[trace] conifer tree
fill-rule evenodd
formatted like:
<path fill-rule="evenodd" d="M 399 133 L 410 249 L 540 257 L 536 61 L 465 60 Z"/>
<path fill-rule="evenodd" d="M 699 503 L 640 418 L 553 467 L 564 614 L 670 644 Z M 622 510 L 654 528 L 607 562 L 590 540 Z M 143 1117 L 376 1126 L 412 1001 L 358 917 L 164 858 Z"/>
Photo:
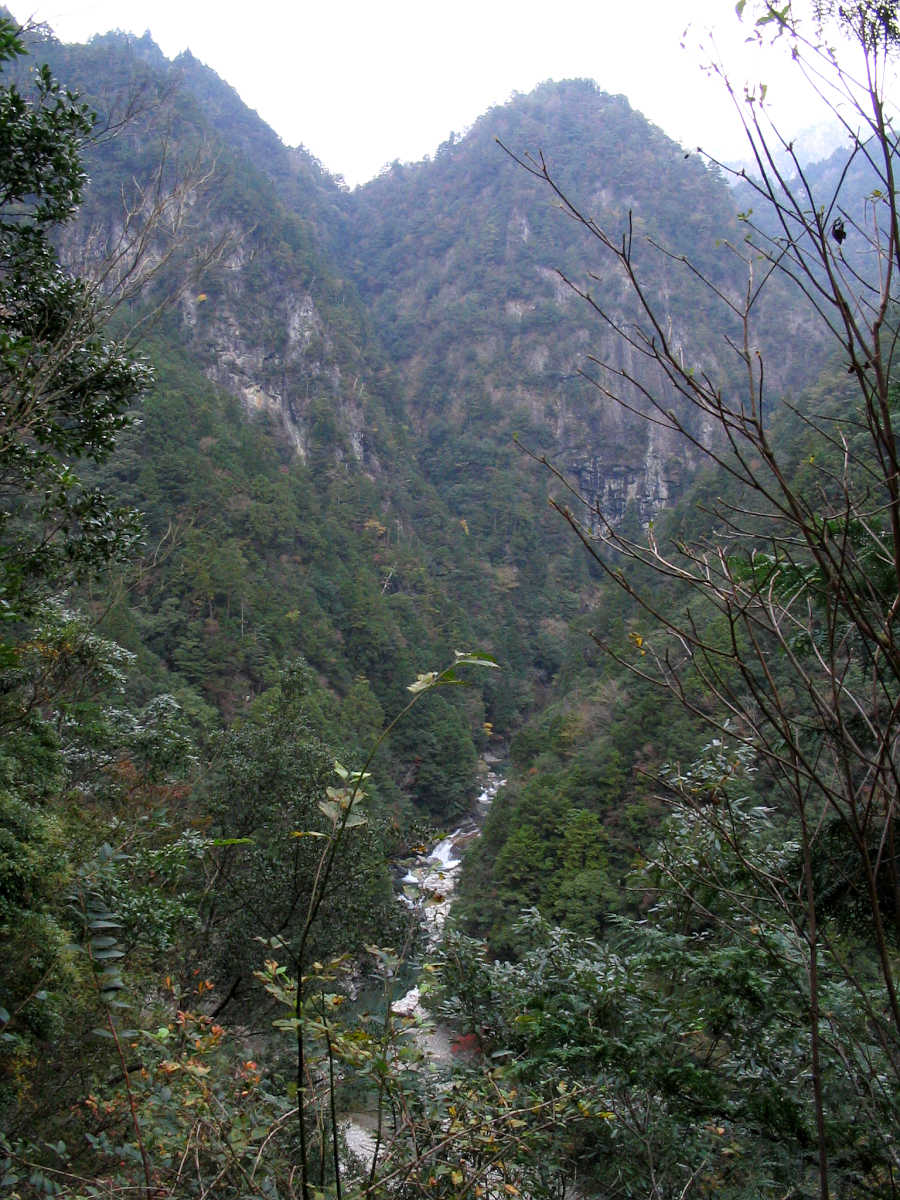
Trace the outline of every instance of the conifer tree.
<path fill-rule="evenodd" d="M 94 126 L 94 116 L 76 95 L 60 86 L 44 66 L 35 70 L 30 95 L 9 81 L 0 87 L 0 497 L 0 611 L 7 621 L 29 617 L 42 597 L 131 552 L 140 533 L 137 516 L 79 477 L 79 461 L 105 459 L 128 418 L 128 407 L 149 381 L 149 372 L 103 331 L 104 304 L 98 291 L 62 268 L 54 244 L 54 232 L 76 214 L 86 179 L 81 154 Z M 7 17 L 0 19 L 0 64 L 11 64 L 26 53 L 21 33 Z"/>

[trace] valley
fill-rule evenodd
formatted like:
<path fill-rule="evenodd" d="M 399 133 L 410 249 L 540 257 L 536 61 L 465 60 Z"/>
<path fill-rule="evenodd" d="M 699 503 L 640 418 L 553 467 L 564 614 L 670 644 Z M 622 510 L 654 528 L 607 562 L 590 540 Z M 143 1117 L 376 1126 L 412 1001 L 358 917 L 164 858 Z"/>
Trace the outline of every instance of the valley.
<path fill-rule="evenodd" d="M 761 100 L 749 96 L 746 122 L 759 171 L 736 176 L 674 143 L 629 104 L 588 79 L 548 82 L 488 112 L 420 163 L 395 163 L 353 191 L 302 148 L 287 148 L 225 81 L 187 52 L 170 62 L 150 38 L 111 33 L 78 47 L 0 15 L 0 386 L 0 729 L 0 1193 L 13 1197 L 334 1200 L 453 1198 L 895 1197 L 900 1176 L 897 793 L 899 521 L 895 364 L 899 255 L 894 135 L 879 82 L 900 41 L 893 8 L 864 4 L 833 19 L 872 72 L 862 86 L 785 12 L 764 4 L 757 36 L 776 28 L 853 96 L 858 132 L 826 163 L 803 163 L 765 124 Z"/>

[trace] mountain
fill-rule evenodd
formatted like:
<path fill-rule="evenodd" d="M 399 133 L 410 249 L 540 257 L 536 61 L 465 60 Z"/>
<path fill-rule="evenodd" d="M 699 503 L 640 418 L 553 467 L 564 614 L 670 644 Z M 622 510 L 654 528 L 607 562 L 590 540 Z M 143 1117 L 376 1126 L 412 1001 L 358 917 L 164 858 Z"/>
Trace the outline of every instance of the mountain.
<path fill-rule="evenodd" d="M 896 1126 L 871 1036 L 885 999 L 866 990 L 878 964 L 856 935 L 861 874 L 844 868 L 849 835 L 829 816 L 805 822 L 809 794 L 822 787 L 876 812 L 871 767 L 890 773 L 890 744 L 866 748 L 897 691 L 858 686 L 888 654 L 896 591 L 879 481 L 844 362 L 803 395 L 823 356 L 821 335 L 777 280 L 740 320 L 755 257 L 733 192 L 719 175 L 589 80 L 549 83 L 490 112 L 424 163 L 397 164 L 352 193 L 301 148 L 286 148 L 228 85 L 188 54 L 169 63 L 150 39 L 113 35 L 73 48 L 39 33 L 32 49 L 98 110 L 98 136 L 85 148 L 90 184 L 78 218 L 58 229 L 58 253 L 93 292 L 58 271 L 52 246 L 40 242 L 40 270 L 1 307 L 6 395 L 25 401 L 13 466 L 56 481 L 4 515 L 38 550 L 1 559 L 36 566 L 30 610 L 6 610 L 0 647 L 0 1092 L 5 1180 L 31 1194 L 102 1188 L 295 1195 L 340 1174 L 340 1112 L 377 1092 L 402 1125 L 379 1166 L 396 1185 L 393 1154 L 412 1149 L 423 1190 L 456 1196 L 468 1173 L 513 1195 L 560 1195 L 572 1179 L 620 1180 L 623 1194 L 645 1195 L 661 1160 L 670 1191 L 794 1187 L 798 1146 L 810 1166 L 816 1137 L 805 1050 L 823 1012 L 854 1038 L 829 1037 L 829 1074 L 859 1060 L 876 1070 L 845 1082 L 836 1145 L 857 1147 L 846 1175 L 882 1162 L 857 1140 L 862 1097 L 871 1130 Z M 446 1091 L 422 1084 L 420 1054 L 388 1002 L 420 948 L 417 913 L 394 899 L 408 857 L 471 810 L 481 757 L 509 771 L 463 871 L 455 923 L 430 1001 L 464 1022 L 475 1055 Z M 86 440 L 32 424 L 23 297 L 39 315 L 46 282 L 86 304 L 51 348 L 51 369 L 101 358 L 108 337 L 129 381 L 148 377 L 121 349 L 146 357 L 155 379 L 126 420 L 112 403 L 100 433 L 117 433 L 115 453 L 67 465 L 58 455 Z M 143 512 L 144 546 L 128 568 L 86 578 L 40 544 L 57 511 L 92 528 L 93 566 L 116 560 L 102 538 L 130 518 L 115 501 Z M 861 1008 L 849 1023 L 845 969 L 835 958 L 820 1009 L 810 1010 L 817 890 L 845 963 L 859 955 Z M 788 403 L 740 411 L 741 370 L 758 350 Z M 869 863 L 869 916 L 880 913 L 884 836 L 857 837 Z M 738 430 L 736 479 L 699 469 Z M 849 774 L 827 767 L 835 728 L 861 748 Z M 49 176 L 80 190 L 77 148 L 57 131 L 48 141 L 73 151 Z M 572 506 L 594 559 L 546 501 L 548 490 Z M 660 860 L 650 854 L 667 817 L 661 789 L 680 798 Z M 778 784 L 782 773 L 801 803 L 803 850 Z M 876 636 L 842 608 L 859 594 L 878 617 Z M 4 131 L 17 132 L 28 113 L 4 87 Z M 663 1133 L 662 1160 L 642 1124 L 648 1099 Z M 747 730 L 768 732 L 768 760 L 757 771 Z M 712 420 L 690 407 L 691 381 L 702 381 Z M 654 549 L 675 544 L 695 587 Z M 0 60 L 17 59 L 15 35 L 0 21 Z M 361 981 L 374 971 L 384 984 L 382 1014 Z M 3 232 L 21 244 L 22 192 Z M 591 529 L 625 535 L 600 550 Z M 56 92 L 59 118 L 84 124 Z M 777 480 L 757 505 L 756 480 Z"/>
<path fill-rule="evenodd" d="M 679 405 L 678 397 L 616 332 L 644 321 L 600 242 L 569 221 L 556 194 L 510 156 L 535 167 L 542 156 L 558 189 L 616 242 L 632 224 L 635 267 L 649 294 L 665 297 L 667 336 L 727 385 L 734 382 L 737 364 L 722 358 L 722 338 L 738 331 L 724 325 L 714 295 L 678 258 L 686 253 L 713 284 L 739 293 L 747 285 L 743 268 L 722 244 L 741 240 L 732 196 L 723 179 L 652 126 L 621 96 L 608 96 L 589 80 L 540 85 L 537 90 L 483 116 L 463 139 L 440 147 L 433 162 L 394 167 L 353 195 L 362 212 L 353 272 L 361 297 L 370 305 L 403 387 L 406 406 L 419 430 L 447 429 L 451 438 L 478 436 L 500 444 L 516 432 L 578 482 L 587 497 L 621 520 L 630 505 L 642 522 L 681 494 L 696 465 L 663 429 L 628 415 L 601 392 L 608 377 L 599 362 L 634 379 L 631 396 L 636 410 L 644 409 L 643 387 L 660 390 L 665 404 Z M 804 375 L 807 358 L 787 352 L 778 355 L 784 387 L 796 385 Z M 785 340 L 769 310 L 760 321 L 763 341 Z M 612 325 L 579 299 L 561 276 L 592 295 Z M 584 373 L 597 377 L 601 390 L 585 381 Z"/>
<path fill-rule="evenodd" d="M 386 713 L 402 704 L 404 681 L 460 646 L 478 644 L 495 653 L 507 673 L 502 686 L 489 681 L 476 708 L 451 705 L 464 744 L 484 744 L 483 724 L 505 738 L 540 699 L 566 655 L 566 622 L 593 604 L 589 573 L 577 547 L 545 504 L 546 478 L 532 460 L 542 455 L 617 520 L 645 523 L 685 492 L 697 464 L 661 423 L 649 424 L 603 396 L 606 369 L 628 373 L 636 410 L 660 380 L 614 331 L 641 321 L 622 279 L 561 209 L 557 195 L 511 156 L 533 166 L 542 153 L 558 186 L 616 238 L 631 220 L 636 268 L 651 293 L 666 296 L 667 335 L 730 387 L 737 363 L 721 361 L 722 338 L 741 332 L 723 325 L 711 292 L 679 259 L 687 251 L 715 286 L 741 292 L 744 268 L 722 245 L 739 239 L 733 196 L 721 178 L 647 122 L 622 96 L 608 96 L 589 80 L 549 83 L 490 112 L 424 163 L 395 164 L 367 185 L 350 193 L 304 150 L 287 148 L 220 78 L 187 53 L 169 63 L 149 39 L 112 34 L 75 48 L 45 36 L 34 50 L 98 109 L 102 129 L 88 161 L 92 182 L 78 225 L 66 234 L 64 253 L 82 270 L 113 257 L 134 321 L 161 309 L 148 349 L 161 365 L 159 384 L 125 450 L 132 469 L 115 468 L 124 495 L 148 514 L 150 544 L 172 544 L 121 625 L 131 642 L 229 717 L 273 681 L 276 664 L 301 652 L 340 698 L 363 676 Z M 788 387 L 802 382 L 812 357 L 805 331 L 776 321 L 774 304 L 759 322 Z M 407 791 L 427 776 L 412 732 L 393 776 Z M 439 813 L 449 790 L 458 804 L 468 784 L 438 790 L 426 806 Z M 577 296 L 560 273 L 595 297 L 611 326 Z M 157 218 L 147 239 L 140 231 L 148 212 Z M 428 737 L 425 758 L 438 754 L 440 739 Z"/>

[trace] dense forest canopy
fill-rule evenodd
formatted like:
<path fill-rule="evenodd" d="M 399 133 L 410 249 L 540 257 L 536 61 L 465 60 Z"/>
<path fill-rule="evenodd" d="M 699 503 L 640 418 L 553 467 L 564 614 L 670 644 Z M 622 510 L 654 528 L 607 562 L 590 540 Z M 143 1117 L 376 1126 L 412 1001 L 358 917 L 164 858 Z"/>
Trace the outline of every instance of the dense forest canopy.
<path fill-rule="evenodd" d="M 188 54 L 170 63 L 150 40 L 112 34 L 76 48 L 0 14 L 0 1012 L 0 1190 L 14 1197 L 284 1197 L 894 1197 L 900 1189 L 898 784 L 900 505 L 895 364 L 900 227 L 887 79 L 900 37 L 894 5 L 860 2 L 804 18 L 790 6 L 743 13 L 749 36 L 789 41 L 801 76 L 827 82 L 847 131 L 847 148 L 824 164 L 805 165 L 769 126 L 762 91 L 741 106 L 754 167 L 736 177 L 684 150 L 589 79 L 547 84 L 490 112 L 422 164 L 397 164 L 352 193 L 302 150 L 288 150 L 223 81 Z M 470 848 L 441 942 L 429 942 L 422 906 L 448 907 L 442 872 L 415 901 L 402 890 L 411 863 L 469 813 L 490 767 L 508 775 Z M 414 982 L 460 1054 L 436 1057 L 437 1038 L 390 1002 Z"/>

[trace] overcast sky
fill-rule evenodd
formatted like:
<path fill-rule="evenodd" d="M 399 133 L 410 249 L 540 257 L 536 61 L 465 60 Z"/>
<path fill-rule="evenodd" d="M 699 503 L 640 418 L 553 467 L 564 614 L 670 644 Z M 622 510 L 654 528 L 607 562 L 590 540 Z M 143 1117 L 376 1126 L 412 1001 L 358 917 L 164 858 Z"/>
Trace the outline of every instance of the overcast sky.
<path fill-rule="evenodd" d="M 726 159 L 740 157 L 743 145 L 720 83 L 704 75 L 698 44 L 714 26 L 716 47 L 738 82 L 765 80 L 792 136 L 818 119 L 781 56 L 763 58 L 743 45 L 748 30 L 737 22 L 731 0 L 644 0 L 628 7 L 620 0 L 458 0 L 446 5 L 417 0 L 240 0 L 34 0 L 10 0 L 16 18 L 47 21 L 62 41 L 86 41 L 92 34 L 116 28 L 152 36 L 169 58 L 187 48 L 229 82 L 289 145 L 302 144 L 351 185 L 367 180 L 394 158 L 410 162 L 434 151 L 451 131 L 462 132 L 486 109 L 549 78 L 593 77 L 605 91 L 627 95 L 633 106 L 689 148 L 699 145 Z"/>

